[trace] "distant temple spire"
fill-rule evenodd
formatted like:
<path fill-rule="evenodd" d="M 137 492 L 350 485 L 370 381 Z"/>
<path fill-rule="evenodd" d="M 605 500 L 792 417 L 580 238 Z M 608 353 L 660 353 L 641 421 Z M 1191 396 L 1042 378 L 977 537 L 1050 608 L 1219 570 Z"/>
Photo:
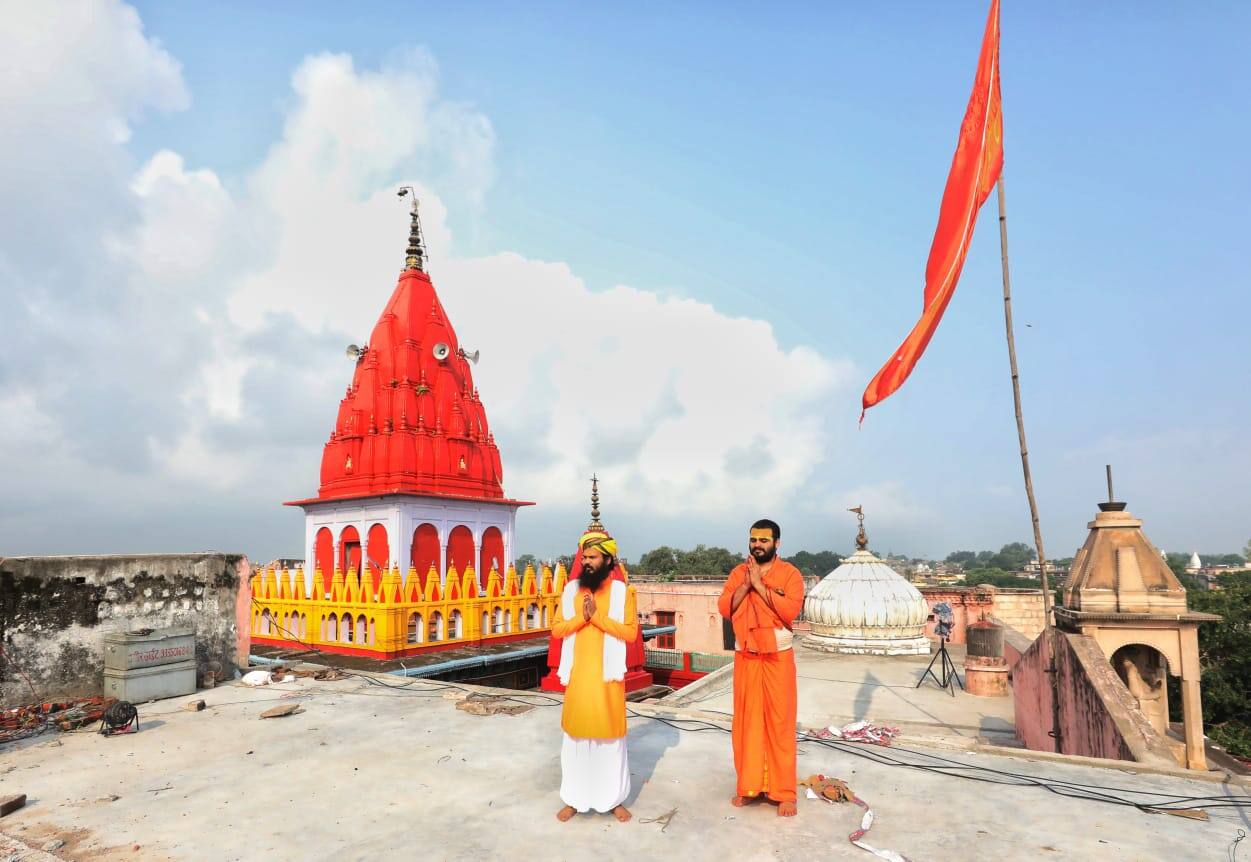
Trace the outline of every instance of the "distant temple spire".
<path fill-rule="evenodd" d="M 406 250 L 405 269 L 425 271 L 426 251 L 419 218 L 419 202 L 412 187 L 405 186 L 399 190 L 398 194 L 401 198 L 407 194 L 412 196 L 410 233 Z"/>
<path fill-rule="evenodd" d="M 600 521 L 599 502 L 597 480 L 597 476 L 593 474 L 592 481 L 592 498 L 591 521 L 587 528 L 587 532 L 594 531 L 604 531 L 604 527 Z"/>

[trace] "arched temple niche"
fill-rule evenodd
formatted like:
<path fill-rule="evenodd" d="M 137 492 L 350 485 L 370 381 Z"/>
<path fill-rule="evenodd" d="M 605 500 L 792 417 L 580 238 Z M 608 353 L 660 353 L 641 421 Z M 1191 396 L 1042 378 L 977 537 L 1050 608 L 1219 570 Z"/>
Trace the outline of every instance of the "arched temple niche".
<path fill-rule="evenodd" d="M 475 549 L 473 533 L 467 526 L 457 525 L 449 534 L 447 545 L 447 570 L 454 568 L 459 572 L 464 572 L 466 567 L 474 565 Z"/>
<path fill-rule="evenodd" d="M 317 532 L 314 543 L 314 554 L 315 566 L 323 572 L 323 576 L 328 578 L 332 575 L 334 567 L 334 539 L 331 530 L 326 527 L 321 527 Z"/>
<path fill-rule="evenodd" d="M 381 523 L 374 523 L 369 527 L 367 552 L 370 570 L 375 587 L 380 583 L 382 577 L 390 566 L 390 556 L 389 539 L 386 527 Z"/>
<path fill-rule="evenodd" d="M 441 544 L 438 530 L 435 525 L 428 523 L 422 523 L 414 531 L 411 544 L 410 563 L 415 570 L 419 579 L 420 586 L 424 590 L 426 579 L 431 568 L 438 572 L 441 566 Z"/>
<path fill-rule="evenodd" d="M 508 564 L 504 557 L 504 541 L 502 533 L 499 528 L 492 526 L 485 530 L 482 537 L 480 559 L 476 569 L 479 574 L 480 582 L 493 569 L 503 574 Z"/>
<path fill-rule="evenodd" d="M 340 536 L 339 567 L 345 575 L 350 570 L 355 570 L 359 576 L 361 561 L 361 540 L 358 530 L 353 526 L 349 525 L 342 530 Z"/>
<path fill-rule="evenodd" d="M 1111 658 L 1111 665 L 1127 688 L 1137 701 L 1140 708 L 1157 732 L 1163 736 L 1167 734 L 1169 718 L 1167 686 L 1168 662 L 1164 654 L 1158 650 L 1145 644 L 1135 643 L 1122 646 L 1114 652 Z"/>

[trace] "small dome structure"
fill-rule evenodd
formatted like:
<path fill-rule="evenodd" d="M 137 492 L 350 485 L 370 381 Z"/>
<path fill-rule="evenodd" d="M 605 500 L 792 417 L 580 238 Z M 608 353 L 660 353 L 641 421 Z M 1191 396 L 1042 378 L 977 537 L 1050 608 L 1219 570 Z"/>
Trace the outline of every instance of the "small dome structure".
<path fill-rule="evenodd" d="M 890 655 L 921 655 L 930 653 L 930 641 L 925 635 L 925 626 L 929 613 L 928 603 L 915 587 L 868 550 L 861 508 L 850 510 L 856 512 L 860 521 L 856 552 L 846 559 L 805 597 L 804 617 L 812 629 L 802 644 L 807 648 L 836 653 Z"/>

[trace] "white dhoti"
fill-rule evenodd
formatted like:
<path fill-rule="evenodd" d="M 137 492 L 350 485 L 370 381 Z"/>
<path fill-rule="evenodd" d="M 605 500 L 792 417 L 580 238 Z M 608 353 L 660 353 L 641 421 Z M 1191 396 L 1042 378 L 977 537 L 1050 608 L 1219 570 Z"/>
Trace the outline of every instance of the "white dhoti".
<path fill-rule="evenodd" d="M 576 738 L 564 733 L 561 752 L 562 781 L 560 791 L 562 801 L 582 814 L 592 809 L 605 814 L 624 802 L 630 792 L 630 776 L 628 764 L 626 738 L 603 740 Z"/>

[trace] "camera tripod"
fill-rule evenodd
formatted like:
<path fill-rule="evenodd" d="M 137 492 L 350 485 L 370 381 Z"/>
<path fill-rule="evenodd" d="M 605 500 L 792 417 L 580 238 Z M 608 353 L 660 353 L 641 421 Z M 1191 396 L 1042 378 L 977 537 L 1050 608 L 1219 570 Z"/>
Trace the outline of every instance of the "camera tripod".
<path fill-rule="evenodd" d="M 960 685 L 962 691 L 964 687 L 946 647 L 947 637 L 943 636 L 940 640 L 939 650 L 935 653 L 921 678 L 915 686 L 918 689 L 927 677 L 933 678 L 934 682 L 942 689 L 947 689 L 954 699 L 955 693 L 955 688 L 952 681 Z M 936 660 L 940 662 L 940 669 L 937 675 L 934 671 L 933 666 Z"/>

